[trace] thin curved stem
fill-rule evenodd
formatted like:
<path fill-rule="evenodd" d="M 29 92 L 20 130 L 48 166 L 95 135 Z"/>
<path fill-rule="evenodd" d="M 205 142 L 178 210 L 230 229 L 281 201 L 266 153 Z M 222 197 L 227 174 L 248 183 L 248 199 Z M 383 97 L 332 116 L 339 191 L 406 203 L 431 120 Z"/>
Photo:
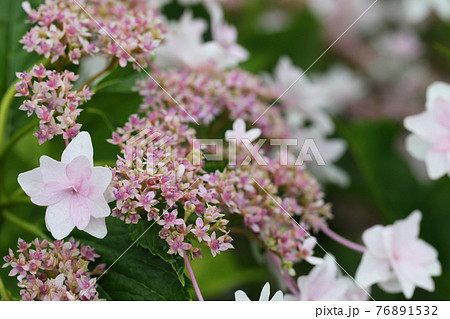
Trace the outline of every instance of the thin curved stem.
<path fill-rule="evenodd" d="M 325 225 L 322 225 L 320 228 L 321 231 L 329 237 L 339 243 L 349 248 L 358 252 L 363 253 L 366 251 L 366 248 L 363 246 L 353 242 L 341 236 L 334 232 Z"/>
<path fill-rule="evenodd" d="M 35 120 L 33 121 L 32 121 L 21 129 L 21 130 L 14 135 L 0 152 L 0 158 L 4 156 L 9 150 L 13 148 L 18 141 L 28 133 L 33 130 L 36 125 L 38 125 L 39 121 L 40 120 Z"/>
<path fill-rule="evenodd" d="M 268 254 L 269 257 L 276 266 L 278 269 L 284 280 L 287 287 L 290 291 L 293 294 L 298 298 L 300 298 L 300 293 L 297 284 L 294 279 L 285 272 L 284 271 L 281 266 L 281 262 L 278 256 L 277 256 L 273 253 L 269 251 Z"/>
<path fill-rule="evenodd" d="M 5 219 L 11 222 L 25 230 L 35 235 L 40 238 L 44 239 L 48 239 L 48 237 L 40 230 L 34 225 L 25 221 L 6 210 L 3 210 L 3 215 Z"/>
<path fill-rule="evenodd" d="M 5 93 L 1 101 L 0 106 L 0 147 L 2 147 L 3 146 L 6 135 L 8 116 L 9 110 L 10 108 L 16 92 L 15 86 L 14 82 L 8 89 Z"/>
<path fill-rule="evenodd" d="M 0 300 L 5 301 L 10 301 L 10 298 L 7 290 L 2 280 L 1 275 L 0 277 Z"/>
<path fill-rule="evenodd" d="M 184 256 L 183 257 L 188 271 L 196 293 L 197 297 L 199 301 L 204 301 L 200 289 L 198 285 L 193 271 L 187 255 L 187 252 L 184 252 Z"/>

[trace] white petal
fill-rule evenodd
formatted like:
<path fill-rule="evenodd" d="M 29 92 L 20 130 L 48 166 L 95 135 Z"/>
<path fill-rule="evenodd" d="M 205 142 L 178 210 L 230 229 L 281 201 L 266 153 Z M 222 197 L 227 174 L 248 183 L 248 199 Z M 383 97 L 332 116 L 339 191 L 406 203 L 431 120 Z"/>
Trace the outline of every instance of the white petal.
<path fill-rule="evenodd" d="M 47 228 L 52 234 L 55 239 L 60 240 L 68 236 L 75 226 L 70 216 L 70 199 L 68 198 L 48 207 L 46 211 L 45 220 Z"/>
<path fill-rule="evenodd" d="M 43 188 L 44 182 L 42 176 L 41 169 L 39 168 L 34 168 L 36 169 L 19 174 L 18 178 L 18 182 L 21 187 L 28 196 L 33 197 L 33 195 L 39 192 Z"/>
<path fill-rule="evenodd" d="M 55 160 L 47 156 L 42 156 L 40 159 L 40 165 L 42 176 L 44 183 L 51 181 L 56 181 L 64 185 L 67 181 L 66 168 L 67 164 Z"/>
<path fill-rule="evenodd" d="M 394 232 L 393 232 L 395 240 L 399 240 L 403 243 L 406 243 L 411 240 L 418 238 L 420 230 L 420 223 L 422 218 L 422 214 L 419 210 L 415 210 L 406 218 L 402 220 L 399 220 L 394 223 Z"/>
<path fill-rule="evenodd" d="M 436 180 L 450 172 L 450 164 L 448 159 L 445 153 L 437 151 L 431 150 L 427 153 L 425 161 L 428 175 L 431 179 Z"/>
<path fill-rule="evenodd" d="M 270 293 L 270 284 L 267 282 L 264 286 L 261 292 L 260 296 L 259 301 L 269 301 Z"/>
<path fill-rule="evenodd" d="M 91 138 L 88 132 L 80 132 L 69 144 L 64 151 L 61 158 L 61 162 L 67 163 L 71 162 L 73 159 L 79 156 L 86 156 L 89 160 L 93 167 L 93 148 Z"/>
<path fill-rule="evenodd" d="M 427 110 L 433 110 L 434 106 L 435 106 L 434 103 L 437 98 L 442 98 L 448 101 L 450 101 L 450 85 L 444 82 L 435 82 L 429 86 L 427 90 L 427 102 L 426 106 Z"/>
<path fill-rule="evenodd" d="M 252 142 L 258 138 L 261 134 L 261 130 L 258 128 L 254 128 L 246 132 L 245 136 L 248 140 Z"/>
<path fill-rule="evenodd" d="M 105 167 L 93 167 L 92 169 L 92 173 L 90 179 L 90 184 L 96 189 L 96 193 L 101 194 L 102 194 L 107 190 L 110 185 L 112 178 L 112 173 L 110 169 Z"/>
<path fill-rule="evenodd" d="M 442 267 L 439 261 L 436 260 L 436 261 L 431 264 L 427 266 L 426 265 L 426 269 L 431 276 L 440 276 L 442 273 Z"/>
<path fill-rule="evenodd" d="M 237 137 L 241 137 L 245 134 L 246 130 L 246 125 L 244 120 L 240 118 L 239 118 L 235 120 L 233 124 L 233 130 L 237 136 Z"/>
<path fill-rule="evenodd" d="M 90 221 L 86 228 L 85 227 L 84 231 L 93 236 L 100 239 L 104 238 L 107 234 L 107 228 L 105 222 L 105 218 L 97 218 L 91 217 Z"/>
<path fill-rule="evenodd" d="M 270 301 L 283 301 L 283 295 L 282 291 L 278 290 L 274 295 Z"/>
<path fill-rule="evenodd" d="M 246 294 L 246 293 L 241 290 L 239 290 L 235 292 L 235 300 L 238 301 L 250 301 L 250 300 Z"/>
<path fill-rule="evenodd" d="M 428 111 L 415 115 L 409 116 L 404 119 L 404 125 L 408 130 L 417 135 L 424 140 L 432 144 L 436 142 L 438 138 L 448 133 L 447 131 L 437 120 L 429 111 Z"/>
<path fill-rule="evenodd" d="M 378 286 L 388 293 L 397 293 L 402 292 L 402 287 L 401 289 L 400 283 L 397 278 L 393 277 L 389 280 L 381 283 L 378 283 Z"/>
<path fill-rule="evenodd" d="M 417 159 L 421 160 L 425 160 L 426 155 L 429 150 L 431 146 L 431 144 L 425 141 L 418 136 L 414 134 L 411 134 L 407 137 L 406 142 L 406 148 L 409 153 L 414 157 Z"/>
<path fill-rule="evenodd" d="M 356 272 L 355 280 L 363 287 L 367 287 L 372 285 L 376 283 L 383 282 L 387 280 L 391 277 L 391 273 L 388 261 L 381 260 L 376 258 L 368 252 L 364 253 L 360 264 Z"/>
<path fill-rule="evenodd" d="M 314 256 L 308 256 L 305 260 L 312 265 L 320 265 L 325 261 L 322 258 Z"/>
<path fill-rule="evenodd" d="M 387 259 L 388 255 L 385 244 L 382 239 L 384 230 L 385 227 L 380 225 L 376 225 L 364 231 L 362 238 L 365 245 L 370 253 L 376 257 L 382 259 Z"/>

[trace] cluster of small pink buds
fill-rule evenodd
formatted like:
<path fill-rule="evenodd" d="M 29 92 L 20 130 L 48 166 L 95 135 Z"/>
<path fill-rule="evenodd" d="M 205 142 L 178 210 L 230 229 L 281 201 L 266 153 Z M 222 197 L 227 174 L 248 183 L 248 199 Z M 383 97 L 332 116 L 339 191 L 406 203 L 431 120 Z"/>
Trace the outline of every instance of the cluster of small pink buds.
<path fill-rule="evenodd" d="M 62 73 L 58 73 L 53 70 L 47 70 L 42 63 L 38 66 L 34 66 L 30 73 L 24 72 L 16 74 L 20 80 L 15 86 L 17 92 L 16 96 L 27 98 L 20 107 L 19 109 L 27 112 L 30 117 L 34 112 L 40 121 L 39 129 L 35 134 L 41 144 L 57 135 L 63 135 L 65 141 L 74 137 L 80 132 L 81 124 L 76 123 L 77 118 L 81 111 L 79 106 L 90 99 L 93 94 L 87 86 L 78 91 L 72 90 L 74 81 L 78 80 L 78 75 L 66 70 Z"/>
<path fill-rule="evenodd" d="M 98 300 L 95 279 L 90 276 L 101 274 L 104 270 L 104 264 L 98 266 L 92 271 L 88 270 L 89 263 L 94 261 L 100 256 L 95 253 L 93 248 L 76 242 L 73 238 L 68 241 L 55 241 L 50 243 L 45 240 L 36 239 L 31 243 L 27 243 L 21 239 L 18 240 L 17 258 L 13 250 L 9 248 L 9 253 L 4 259 L 5 263 L 3 267 L 13 267 L 8 276 L 17 276 L 19 282 L 18 286 L 23 288 L 20 293 L 23 300 L 43 300 L 47 301 L 66 300 Z"/>
<path fill-rule="evenodd" d="M 223 172 L 217 171 L 201 178 L 207 182 L 207 186 L 215 189 L 220 195 L 221 209 L 241 215 L 244 223 L 258 238 L 262 245 L 279 256 L 283 262 L 283 266 L 289 269 L 294 263 L 309 257 L 313 253 L 302 245 L 313 231 L 317 231 L 319 226 L 331 217 L 330 206 L 324 202 L 320 187 L 316 180 L 309 174 L 303 166 L 283 166 L 276 160 L 265 159 L 269 162 L 266 166 L 254 164 L 243 166 L 239 166 L 234 170 L 230 169 Z M 283 191 L 283 198 L 278 194 Z"/>
<path fill-rule="evenodd" d="M 137 62 L 143 67 L 147 67 L 147 59 L 154 49 L 160 42 L 165 32 L 161 18 L 154 9 L 146 8 L 141 2 L 137 8 L 133 1 L 119 0 L 47 0 L 41 5 L 34 11 L 28 2 L 23 2 L 23 8 L 27 12 L 29 21 L 35 25 L 24 36 L 21 41 L 28 52 L 34 51 L 50 59 L 52 63 L 61 58 L 78 64 L 81 57 L 87 54 L 99 54 L 105 56 L 111 56 L 118 60 L 120 65 L 124 67 L 130 62 Z"/>
<path fill-rule="evenodd" d="M 143 218 L 156 221 L 161 226 L 160 237 L 166 240 L 170 247 L 168 253 L 184 255 L 184 251 L 190 251 L 193 257 L 201 257 L 201 250 L 192 246 L 188 241 L 194 239 L 210 248 L 213 255 L 222 251 L 232 248 L 231 239 L 227 232 L 226 227 L 228 221 L 215 205 L 219 203 L 217 192 L 213 189 L 206 189 L 200 177 L 203 173 L 201 163 L 194 165 L 194 158 L 201 158 L 199 154 L 193 154 L 197 149 L 192 147 L 195 131 L 186 125 L 181 123 L 178 117 L 169 113 L 162 118 L 156 113 L 151 113 L 142 118 L 136 115 L 132 115 L 127 123 L 114 134 L 110 142 L 118 145 L 121 149 L 122 157 L 117 158 L 117 166 L 113 170 L 113 193 L 116 199 L 116 206 L 113 210 L 112 215 L 118 217 L 128 223 L 137 223 Z M 218 237 L 219 232 L 224 234 Z"/>
<path fill-rule="evenodd" d="M 206 125 L 210 124 L 218 115 L 228 112 L 231 119 L 241 118 L 251 123 L 258 120 L 258 125 L 265 137 L 276 137 L 280 138 L 289 136 L 289 131 L 276 105 L 266 110 L 282 93 L 263 84 L 259 78 L 247 72 L 240 70 L 221 71 L 211 63 L 194 69 L 188 68 L 165 71 L 158 70 L 153 78 L 167 91 L 162 90 L 151 78 L 138 82 L 139 93 L 145 98 L 141 107 L 142 111 L 152 111 L 171 110 L 180 116 L 182 121 L 192 122 L 194 118 L 199 123 Z M 180 110 L 180 104 L 185 111 Z"/>

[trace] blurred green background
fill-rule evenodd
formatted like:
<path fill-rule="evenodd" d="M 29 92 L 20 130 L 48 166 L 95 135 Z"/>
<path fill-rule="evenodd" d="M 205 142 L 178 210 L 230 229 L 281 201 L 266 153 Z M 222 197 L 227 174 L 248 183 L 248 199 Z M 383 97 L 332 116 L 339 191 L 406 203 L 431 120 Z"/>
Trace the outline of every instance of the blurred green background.
<path fill-rule="evenodd" d="M 377 223 L 387 224 L 407 216 L 416 208 L 422 211 L 421 237 L 438 249 L 443 271 L 443 275 L 435 279 L 436 289 L 433 294 L 417 288 L 413 300 L 450 300 L 450 247 L 448 233 L 450 229 L 450 179 L 446 177 L 434 182 L 420 182 L 411 171 L 398 147 L 404 140 L 406 133 L 401 122 L 386 118 L 366 120 L 341 117 L 336 119 L 337 135 L 348 141 L 349 149 L 338 164 L 351 175 L 351 185 L 347 188 L 324 186 L 327 201 L 332 203 L 335 217 L 330 225 L 336 232 L 359 243 L 363 230 Z M 240 13 L 229 15 L 229 21 L 237 26 L 239 33 L 239 43 L 250 51 L 252 58 L 241 67 L 255 73 L 271 72 L 281 55 L 289 55 L 295 64 L 306 69 L 327 47 L 320 21 L 306 9 L 298 9 L 289 28 L 278 33 L 266 34 L 258 31 L 258 18 L 267 5 L 266 1 L 249 0 Z M 235 236 L 235 249 L 221 254 L 215 259 L 205 250 L 202 259 L 192 263 L 205 299 L 232 300 L 235 289 L 244 289 L 252 300 L 257 299 L 264 283 L 270 281 L 273 289 L 278 288 L 276 279 L 258 250 L 245 237 Z M 65 144 L 59 137 L 40 146 L 30 132 L 26 137 L 21 139 L 0 163 L 5 182 L 0 190 L 3 200 L 0 207 L 0 255 L 5 256 L 9 247 L 15 247 L 19 237 L 30 242 L 36 235 L 18 226 L 3 215 L 5 211 L 20 217 L 45 233 L 44 216 L 45 208 L 23 203 L 10 207 L 4 204 L 22 193 L 16 180 L 18 174 L 38 166 L 40 156 L 44 154 L 59 159 Z M 114 93 L 109 90 L 99 91 L 89 103 L 83 106 L 84 110 L 79 118 L 83 128 L 91 133 L 95 150 L 94 158 L 97 163 L 110 163 L 115 160 L 118 149 L 105 141 L 112 133 L 111 127 L 122 125 L 130 114 L 137 111 L 141 100 L 137 93 L 131 91 L 129 85 L 123 85 Z M 15 73 L 27 69 L 41 59 L 36 55 L 25 52 L 18 41 L 30 26 L 24 23 L 26 17 L 18 0 L 2 0 L 0 16 L 0 97 L 15 80 Z M 423 31 L 423 38 L 427 44 L 427 54 L 444 70 L 450 70 L 450 61 L 438 46 L 449 46 L 450 26 L 439 23 Z M 339 262 L 350 274 L 354 274 L 361 257 L 358 253 L 348 250 L 319 234 L 318 238 L 324 248 L 333 253 Z M 12 136 L 23 126 L 35 119 L 18 110 L 20 99 L 16 99 L 10 113 L 8 135 Z M 17 280 L 7 276 L 9 269 L 0 269 L 0 275 L 8 289 L 18 298 Z M 321 71 L 336 62 L 337 58 L 331 50 L 310 72 Z M 404 296 L 386 294 L 374 286 L 372 294 L 376 300 L 402 300 Z M 175 3 L 165 8 L 164 13 L 171 18 L 178 18 L 183 10 Z M 135 73 L 129 68 L 120 72 L 123 79 L 136 77 Z M 299 274 L 307 273 L 311 267 L 303 263 L 298 269 Z M 195 7 L 195 15 L 206 17 L 206 12 L 200 7 Z M 40 1 L 30 1 L 34 7 Z M 316 248 L 317 255 L 324 254 Z"/>

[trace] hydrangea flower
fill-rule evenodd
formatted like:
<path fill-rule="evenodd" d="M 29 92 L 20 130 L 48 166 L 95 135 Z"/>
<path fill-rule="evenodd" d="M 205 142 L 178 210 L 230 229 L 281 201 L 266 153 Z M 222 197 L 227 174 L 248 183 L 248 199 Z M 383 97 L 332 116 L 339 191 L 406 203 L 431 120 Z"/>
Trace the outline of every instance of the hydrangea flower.
<path fill-rule="evenodd" d="M 264 286 L 261 292 L 260 296 L 259 301 L 269 301 L 270 295 L 270 284 L 267 282 Z M 251 301 L 243 290 L 239 290 L 235 292 L 235 300 L 238 301 Z M 282 291 L 278 290 L 274 295 L 270 301 L 283 301 L 283 295 Z"/>
<path fill-rule="evenodd" d="M 427 88 L 426 111 L 420 114 L 407 117 L 404 121 L 404 126 L 414 134 L 408 135 L 407 144 L 407 149 L 416 158 L 425 161 L 428 174 L 431 179 L 437 179 L 447 174 L 450 176 L 450 85 L 443 82 L 435 82 Z"/>
<path fill-rule="evenodd" d="M 28 21 L 35 25 L 23 37 L 20 41 L 28 52 L 34 51 L 39 54 L 51 59 L 52 64 L 61 58 L 66 58 L 77 65 L 82 57 L 96 54 L 108 57 L 112 56 L 124 68 L 128 62 L 136 62 L 143 67 L 147 66 L 148 57 L 159 44 L 163 38 L 165 31 L 161 18 L 156 10 L 147 6 L 144 1 L 105 0 L 78 0 L 76 4 L 73 0 L 47 0 L 36 9 L 32 9 L 29 2 L 24 2 L 22 6 L 28 15 Z"/>
<path fill-rule="evenodd" d="M 346 277 L 342 276 L 336 263 L 331 256 L 326 255 L 320 265 L 315 266 L 307 276 L 302 276 L 298 278 L 298 285 L 300 293 L 300 299 L 292 295 L 286 295 L 285 300 L 318 301 L 335 301 L 358 300 L 366 300 L 368 296 L 361 288 L 355 285 L 353 281 Z"/>
<path fill-rule="evenodd" d="M 63 152 L 60 162 L 46 156 L 40 157 L 40 167 L 19 175 L 18 180 L 19 184 L 34 204 L 47 207 L 45 218 L 47 228 L 57 240 L 65 238 L 75 227 L 101 239 L 106 236 L 107 231 L 105 223 L 105 218 L 110 215 L 110 209 L 105 195 L 112 179 L 112 173 L 107 167 L 93 167 L 93 148 L 89 133 L 81 132 L 72 141 Z"/>
<path fill-rule="evenodd" d="M 74 82 L 78 79 L 78 75 L 66 70 L 62 73 L 58 73 L 53 70 L 46 70 L 43 64 L 33 66 L 30 73 L 24 72 L 16 74 L 20 80 L 15 86 L 17 92 L 15 96 L 27 98 L 18 109 L 26 111 L 28 116 L 35 113 L 39 120 L 39 130 L 34 134 L 38 139 L 41 144 L 57 135 L 62 135 L 66 141 L 76 136 L 80 132 L 81 124 L 76 122 L 82 110 L 78 107 L 90 99 L 93 94 L 87 86 L 79 90 L 72 90 L 74 86 Z"/>
<path fill-rule="evenodd" d="M 369 286 L 376 283 L 383 289 L 388 292 L 393 293 L 403 292 L 407 299 L 412 297 L 416 286 L 429 291 L 434 291 L 434 283 L 431 277 L 441 275 L 441 266 L 437 258 L 438 254 L 436 250 L 430 245 L 418 237 L 419 233 L 420 222 L 422 217 L 420 211 L 413 211 L 406 219 L 397 221 L 393 225 L 385 226 L 377 225 L 370 228 L 363 233 L 363 241 L 367 249 L 357 270 L 356 275 L 356 281 L 365 286 Z"/>
<path fill-rule="evenodd" d="M 8 255 L 3 258 L 6 263 L 2 267 L 13 267 L 8 276 L 17 276 L 19 287 L 24 288 L 19 292 L 23 300 L 28 301 L 33 300 L 54 301 L 77 300 L 98 300 L 98 294 L 96 290 L 96 280 L 91 276 L 103 273 L 105 265 L 101 264 L 92 270 L 88 269 L 90 262 L 94 262 L 96 258 L 101 257 L 90 247 L 76 242 L 72 238 L 66 242 L 57 240 L 50 243 L 45 240 L 41 241 L 37 239 L 28 244 L 19 238 L 18 244 L 19 248 L 16 252 L 17 256 L 11 248 Z"/>

